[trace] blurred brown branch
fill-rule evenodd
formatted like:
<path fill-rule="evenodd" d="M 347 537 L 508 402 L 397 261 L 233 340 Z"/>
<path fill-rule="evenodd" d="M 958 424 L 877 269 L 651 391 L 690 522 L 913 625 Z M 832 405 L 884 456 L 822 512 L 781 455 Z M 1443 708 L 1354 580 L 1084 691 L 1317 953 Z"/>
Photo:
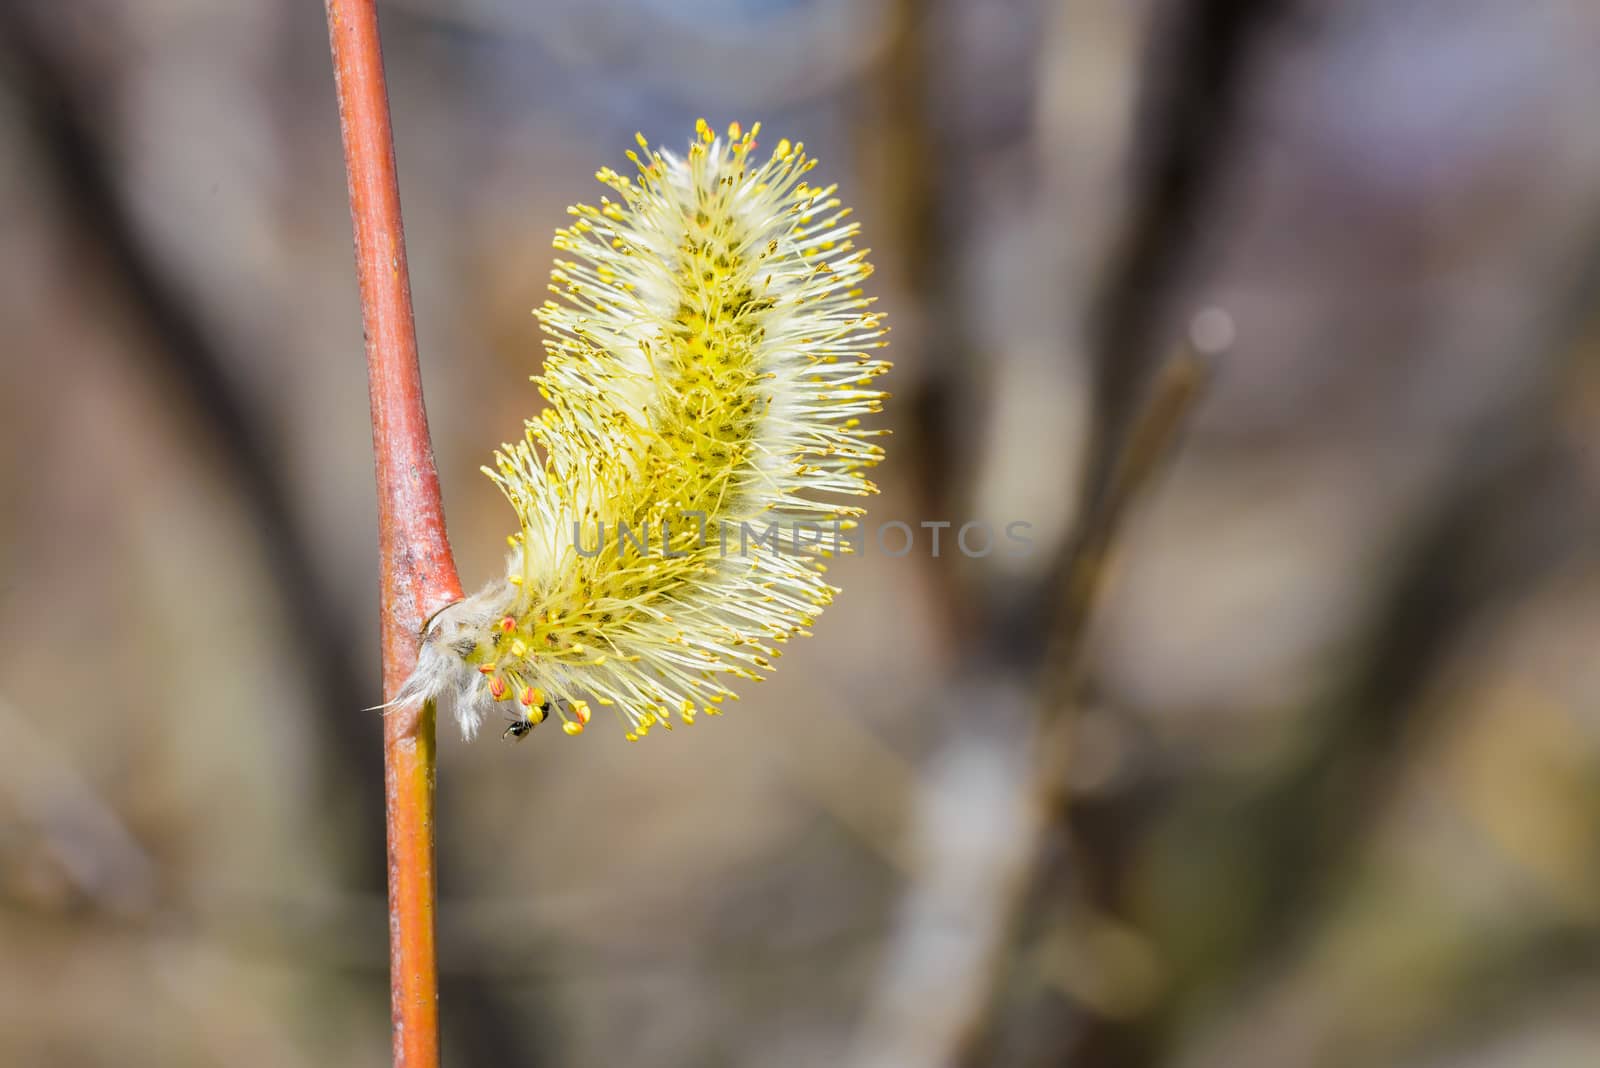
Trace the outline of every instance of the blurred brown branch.
<path fill-rule="evenodd" d="M 1051 586 L 1059 592 L 1059 611 L 1052 627 L 1039 683 L 1030 781 L 1024 786 L 1037 819 L 1022 864 L 1006 898 L 995 903 L 1000 934 L 986 983 L 960 1038 L 962 1063 L 991 1064 L 995 1043 L 1006 1044 L 1015 1037 L 1000 1032 L 1014 1022 L 1018 1001 L 1026 1003 L 1039 995 L 1028 988 L 1039 983 L 1060 988 L 1061 976 L 1040 965 L 1043 952 L 1062 952 L 1062 943 L 1089 929 L 1085 922 L 1070 922 L 1065 866 L 1070 863 L 1068 762 L 1088 624 L 1104 582 L 1109 557 L 1125 513 L 1176 449 L 1184 426 L 1202 392 L 1210 370 L 1206 361 L 1223 357 L 1223 351 L 1200 351 L 1188 340 L 1157 371 L 1143 406 L 1135 413 L 1101 500 L 1085 513 L 1059 564 Z M 1087 948 L 1073 945 L 1066 952 L 1082 953 Z M 1103 917 L 1096 925 L 1107 930 Z"/>
<path fill-rule="evenodd" d="M 1163 356 L 1172 321 L 1172 298 L 1183 272 L 1193 266 L 1201 220 L 1236 141 L 1243 87 L 1250 75 L 1259 38 L 1286 8 L 1283 0 L 1203 0 L 1190 4 L 1166 5 L 1164 16 L 1156 20 L 1145 63 L 1132 210 L 1129 224 L 1104 279 L 1100 297 L 1093 364 L 1096 380 L 1093 441 L 1082 496 L 1091 503 L 1105 491 L 1117 464 L 1122 442 L 1149 380 Z"/>
<path fill-rule="evenodd" d="M 302 714 L 317 738 L 311 755 L 317 759 L 318 810 L 338 814 L 342 833 L 364 838 L 379 824 L 383 775 L 381 752 L 373 744 L 376 724 L 353 712 L 374 701 L 357 654 L 361 643 L 354 623 L 363 616 L 336 599 L 317 562 L 317 552 L 289 487 L 272 432 L 272 413 L 251 397 L 234 369 L 229 339 L 206 322 L 185 293 L 183 282 L 152 248 L 125 198 L 117 169 L 104 142 L 113 131 L 97 128 L 92 84 L 70 38 L 57 39 L 59 27 L 44 17 L 30 17 L 28 5 L 0 5 L 0 80 L 19 101 L 58 206 L 53 221 L 74 245 L 88 251 L 96 285 L 105 286 L 144 336 L 120 350 L 145 362 L 201 436 L 195 457 L 211 457 L 251 519 L 249 526 L 272 577 L 270 588 L 283 600 L 296 661 L 311 687 L 311 702 Z M 460 1010 L 453 1018 L 467 1052 L 487 1063 L 534 1063 L 536 1056 L 491 988 L 469 972 L 456 972 L 448 980 Z M 355 892 L 381 891 L 388 871 L 380 853 L 366 851 L 336 858 L 354 868 L 337 876 Z M 181 910 L 188 904 L 162 899 L 162 908 Z"/>
<path fill-rule="evenodd" d="M 197 455 L 214 455 L 250 516 L 274 583 L 294 624 L 287 631 L 297 645 L 298 659 L 313 686 L 317 708 L 309 720 L 336 753 L 337 773 L 326 774 L 326 807 L 348 811 L 363 782 L 377 787 L 380 763 L 368 755 L 369 736 L 349 714 L 371 701 L 356 667 L 356 642 L 351 636 L 352 614 L 339 605 L 318 574 L 315 549 L 298 518 L 262 411 L 252 404 L 229 370 L 225 353 L 208 333 L 178 285 L 144 241 L 118 190 L 114 166 L 91 124 L 92 111 L 64 56 L 59 55 L 23 5 L 0 4 L 0 72 L 19 95 L 58 199 L 60 226 L 105 262 L 104 277 L 150 340 L 126 350 L 151 362 L 153 371 L 179 393 L 185 414 L 196 422 L 207 442 Z"/>
<path fill-rule="evenodd" d="M 1199 336 L 1209 332 L 1199 316 L 1179 327 L 1188 336 L 1175 355 L 1164 339 L 1187 314 L 1176 305 L 1181 279 L 1198 254 L 1199 220 L 1209 205 L 1237 134 L 1243 89 L 1251 72 L 1258 39 L 1284 7 L 1278 0 L 1218 1 L 1167 8 L 1154 22 L 1144 64 L 1143 106 L 1134 163 L 1137 182 L 1124 231 L 1101 283 L 1091 355 L 1095 384 L 1091 434 L 1075 531 L 1063 546 L 1028 629 L 1047 637 L 1013 644 L 1033 651 L 1038 670 L 1039 699 L 1031 781 L 1025 785 L 1039 821 L 1010 894 L 996 905 L 1002 932 L 984 992 L 960 1038 L 962 1063 L 1053 1063 L 1084 1036 L 1068 1025 L 1063 1001 L 1060 968 L 1052 969 L 1044 957 L 1077 940 L 1072 935 L 1111 922 L 1080 890 L 1086 877 L 1078 868 L 1102 863 L 1075 836 L 1068 808 L 1067 765 L 1085 640 L 1112 544 L 1124 513 L 1171 451 L 1202 387 L 1211 361 L 1221 357 L 1229 341 Z"/>

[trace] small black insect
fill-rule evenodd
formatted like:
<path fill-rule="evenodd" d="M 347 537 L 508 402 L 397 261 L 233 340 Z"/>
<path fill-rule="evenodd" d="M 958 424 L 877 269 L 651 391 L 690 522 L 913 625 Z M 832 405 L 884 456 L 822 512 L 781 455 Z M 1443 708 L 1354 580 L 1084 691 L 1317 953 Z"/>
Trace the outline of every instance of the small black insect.
<path fill-rule="evenodd" d="M 551 708 L 551 704 L 547 699 L 536 708 L 529 707 L 524 714 L 517 717 L 511 722 L 503 733 L 503 737 L 510 740 L 519 741 L 526 737 L 536 727 L 547 718 Z"/>

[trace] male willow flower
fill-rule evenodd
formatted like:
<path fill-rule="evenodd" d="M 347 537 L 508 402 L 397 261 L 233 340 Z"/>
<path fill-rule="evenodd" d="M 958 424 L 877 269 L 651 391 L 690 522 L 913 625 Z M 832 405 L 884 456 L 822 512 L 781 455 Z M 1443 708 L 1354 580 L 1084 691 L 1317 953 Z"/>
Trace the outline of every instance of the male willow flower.
<path fill-rule="evenodd" d="M 758 125 L 717 138 L 702 119 L 686 156 L 650 149 L 641 135 L 634 178 L 603 168 L 596 176 L 618 196 L 570 209 L 577 221 L 557 232 L 551 290 L 560 297 L 536 311 L 547 337 L 544 374 L 534 379 L 549 406 L 485 468 L 518 513 L 521 531 L 511 536 L 507 576 L 433 617 L 418 663 L 399 700 L 433 698 L 451 707 L 469 738 L 496 701 L 508 702 L 514 717 L 506 734 L 519 737 L 554 713 L 568 734 L 581 733 L 594 704 L 615 708 L 630 739 L 719 712 L 733 679 L 759 680 L 786 639 L 802 634 L 838 591 L 824 580 L 826 549 L 798 532 L 852 529 L 862 509 L 816 499 L 815 492 L 862 495 L 877 491 L 865 473 L 883 454 L 860 417 L 878 411 L 886 394 L 872 387 L 889 365 L 868 355 L 887 331 L 859 287 L 872 271 L 833 190 L 805 180 L 814 165 L 802 146 L 782 139 L 765 159 L 756 158 Z"/>

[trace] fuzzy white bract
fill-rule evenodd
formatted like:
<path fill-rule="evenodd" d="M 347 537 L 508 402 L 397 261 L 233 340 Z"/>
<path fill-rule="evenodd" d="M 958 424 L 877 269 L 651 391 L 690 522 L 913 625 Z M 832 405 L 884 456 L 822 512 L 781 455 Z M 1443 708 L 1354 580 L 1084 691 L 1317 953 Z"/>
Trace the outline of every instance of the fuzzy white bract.
<path fill-rule="evenodd" d="M 875 493 L 865 473 L 882 455 L 860 418 L 878 411 L 885 396 L 873 382 L 889 365 L 869 356 L 887 331 L 859 287 L 872 271 L 831 185 L 821 189 L 805 180 L 815 163 L 786 139 L 758 160 L 755 128 L 717 137 L 703 121 L 685 157 L 640 145 L 633 178 L 605 168 L 597 175 L 616 195 L 570 209 L 577 220 L 557 233 L 551 300 L 536 312 L 547 336 L 544 374 L 534 379 L 549 406 L 486 468 L 519 515 L 504 578 L 438 614 L 428 625 L 419 661 L 399 700 L 437 699 L 472 737 L 496 701 L 514 702 L 510 734 L 520 737 L 548 716 L 560 716 L 567 734 L 581 733 L 594 704 L 615 709 L 630 739 L 719 712 L 734 679 L 757 679 L 838 591 L 823 578 L 837 533 L 853 528 L 861 510 L 816 495 Z"/>

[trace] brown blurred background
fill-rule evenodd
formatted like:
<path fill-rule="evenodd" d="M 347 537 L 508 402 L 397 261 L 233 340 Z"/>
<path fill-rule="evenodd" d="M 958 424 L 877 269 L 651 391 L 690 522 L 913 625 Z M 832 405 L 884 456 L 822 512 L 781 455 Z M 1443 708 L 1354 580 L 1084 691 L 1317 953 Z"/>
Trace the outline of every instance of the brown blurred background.
<path fill-rule="evenodd" d="M 1562 1068 L 1600 1064 L 1600 5 L 1584 0 L 391 0 L 381 5 L 429 406 L 454 543 L 469 586 L 497 570 L 511 513 L 477 468 L 531 411 L 551 232 L 641 129 L 656 144 L 683 144 L 697 115 L 807 141 L 862 222 L 894 331 L 890 450 L 873 519 L 1031 522 L 1036 552 L 1022 558 L 866 554 L 834 569 L 844 593 L 777 674 L 717 723 L 627 747 L 619 731 L 441 744 L 439 870 L 446 1061 L 454 1065 L 921 1066 Z M 2 0 L 0 31 L 0 1064 L 378 1066 L 388 1057 L 379 718 L 373 484 L 349 222 L 321 5 L 249 0 Z M 1205 383 L 1142 483 L 1119 474 L 1172 389 L 1172 357 L 1204 308 L 1237 342 L 1199 363 Z M 1097 540 L 1117 499 L 1128 503 L 1109 552 Z M 1089 574 L 1102 595 L 1080 626 Z"/>

